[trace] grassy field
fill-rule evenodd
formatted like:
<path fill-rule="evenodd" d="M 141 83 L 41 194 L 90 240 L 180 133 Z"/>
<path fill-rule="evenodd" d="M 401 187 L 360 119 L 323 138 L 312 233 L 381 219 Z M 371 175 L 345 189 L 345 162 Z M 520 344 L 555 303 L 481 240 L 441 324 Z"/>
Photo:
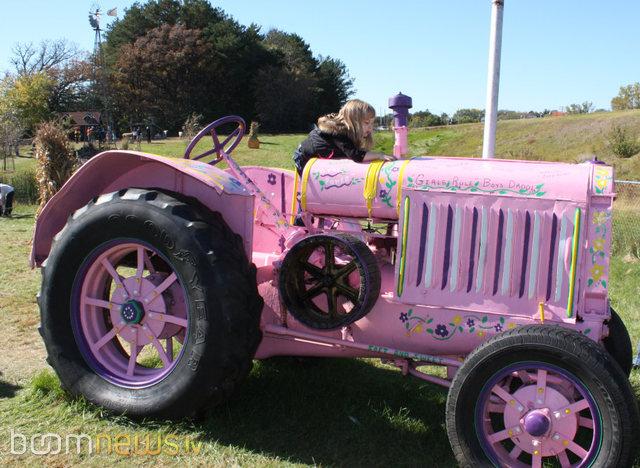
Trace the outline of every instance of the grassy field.
<path fill-rule="evenodd" d="M 203 421 L 176 424 L 152 422 L 136 423 L 121 417 L 108 416 L 86 402 L 70 399 L 60 390 L 58 381 L 44 360 L 44 347 L 36 329 L 39 319 L 35 298 L 41 274 L 27 266 L 35 206 L 18 202 L 12 219 L 0 219 L 0 323 L 4 339 L 0 348 L 0 464 L 13 463 L 60 466 L 73 464 L 130 466 L 148 463 L 179 465 L 305 466 L 310 465 L 347 466 L 455 466 L 444 427 L 445 390 L 415 379 L 403 378 L 398 371 L 373 360 L 320 360 L 305 363 L 290 359 L 274 359 L 258 362 L 236 399 L 211 411 Z M 573 160 L 586 153 L 605 154 L 605 142 L 590 143 L 586 131 L 604 135 L 614 118 L 640 123 L 640 112 L 536 120 L 500 122 L 498 133 L 498 155 L 514 157 Z M 611 303 L 625 320 L 635 345 L 640 336 L 640 263 L 629 246 L 639 244 L 637 205 L 627 200 L 615 214 L 616 236 L 610 283 Z M 410 154 L 479 155 L 482 129 L 478 124 L 417 131 L 410 134 Z M 68 435 L 104 436 L 101 452 L 90 455 L 85 451 L 36 456 L 11 454 L 11 433 L 26 436 L 47 432 Z M 250 150 L 242 143 L 235 154 L 239 163 L 291 167 L 291 154 L 303 135 L 261 136 L 261 150 Z M 142 151 L 179 157 L 187 146 L 184 140 L 171 139 L 140 146 Z M 155 448 L 170 435 L 180 445 L 176 455 L 166 450 L 159 454 L 143 453 L 147 447 Z M 16 173 L 0 174 L 6 180 L 34 170 L 34 159 L 18 158 Z M 376 137 L 378 150 L 391 152 L 392 136 L 383 132 Z M 631 380 L 636 396 L 640 398 L 640 371 L 634 371 Z M 635 167 L 632 160 L 611 160 L 618 168 Z M 550 137 L 555 131 L 564 138 L 564 144 Z M 20 449 L 22 443 L 14 437 L 14 449 Z M 640 172 L 630 172 L 624 177 L 640 177 Z"/>

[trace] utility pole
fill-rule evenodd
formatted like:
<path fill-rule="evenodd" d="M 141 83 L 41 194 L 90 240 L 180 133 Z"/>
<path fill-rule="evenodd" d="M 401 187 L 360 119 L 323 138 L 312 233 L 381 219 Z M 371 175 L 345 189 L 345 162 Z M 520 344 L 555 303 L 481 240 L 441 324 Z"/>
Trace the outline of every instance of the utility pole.
<path fill-rule="evenodd" d="M 487 94 L 485 110 L 485 123 L 484 130 L 482 159 L 489 159 L 494 158 L 495 154 L 495 145 L 497 118 L 501 53 L 504 0 L 492 0 L 492 5 L 491 24 L 488 67 L 487 82 Z"/>

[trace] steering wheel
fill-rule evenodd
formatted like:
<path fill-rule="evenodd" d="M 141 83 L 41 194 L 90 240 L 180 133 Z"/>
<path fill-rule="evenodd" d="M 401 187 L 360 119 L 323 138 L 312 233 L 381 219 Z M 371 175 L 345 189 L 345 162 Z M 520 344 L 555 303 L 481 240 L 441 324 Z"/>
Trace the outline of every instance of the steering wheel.
<path fill-rule="evenodd" d="M 223 157 L 221 153 L 223 152 L 228 155 L 237 147 L 243 137 L 246 126 L 245 122 L 241 117 L 231 115 L 219 119 L 209 124 L 194 137 L 186 148 L 184 158 L 187 159 L 198 160 L 215 153 L 217 154 L 217 158 L 208 163 L 212 165 L 218 163 Z M 201 139 L 207 135 L 211 135 L 213 142 L 213 148 L 198 155 L 192 156 L 192 152 Z M 236 123 L 237 127 L 220 143 L 216 129 L 221 126 L 230 123 Z"/>

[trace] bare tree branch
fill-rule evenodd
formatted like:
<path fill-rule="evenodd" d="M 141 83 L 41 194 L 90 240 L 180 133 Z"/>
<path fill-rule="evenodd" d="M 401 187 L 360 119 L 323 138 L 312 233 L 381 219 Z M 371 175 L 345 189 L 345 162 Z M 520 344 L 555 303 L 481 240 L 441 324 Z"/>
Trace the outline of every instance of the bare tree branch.
<path fill-rule="evenodd" d="M 64 39 L 60 39 L 55 41 L 42 41 L 39 47 L 35 47 L 33 43 L 18 43 L 12 48 L 13 55 L 11 62 L 15 69 L 18 75 L 25 75 L 40 72 L 49 72 L 61 67 L 79 54 L 77 46 L 68 42 Z"/>

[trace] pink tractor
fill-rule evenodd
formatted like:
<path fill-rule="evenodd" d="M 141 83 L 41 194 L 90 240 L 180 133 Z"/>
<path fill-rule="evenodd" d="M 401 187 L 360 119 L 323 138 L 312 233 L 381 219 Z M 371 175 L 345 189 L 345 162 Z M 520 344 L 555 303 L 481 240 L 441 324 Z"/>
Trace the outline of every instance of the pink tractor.
<path fill-rule="evenodd" d="M 348 160 L 310 160 L 299 177 L 292 171 L 261 167 L 239 167 L 230 156 L 244 134 L 245 122 L 238 117 L 225 117 L 205 127 L 189 145 L 182 160 L 129 151 L 107 151 L 86 162 L 45 207 L 36 223 L 31 263 L 42 268 L 41 329 L 50 362 L 65 389 L 115 413 L 136 417 L 177 418 L 192 416 L 232 395 L 249 372 L 253 360 L 279 355 L 329 357 L 376 357 L 415 377 L 449 388 L 446 410 L 447 430 L 456 459 L 463 465 L 542 466 L 623 466 L 633 463 L 639 424 L 637 404 L 628 380 L 632 357 L 630 339 L 623 323 L 608 302 L 608 282 L 614 188 L 612 167 L 595 163 L 578 164 L 429 157 L 358 164 Z M 197 155 L 194 149 L 205 137 L 213 139 L 212 148 Z M 235 129 L 222 138 L 216 128 L 233 123 Z"/>

